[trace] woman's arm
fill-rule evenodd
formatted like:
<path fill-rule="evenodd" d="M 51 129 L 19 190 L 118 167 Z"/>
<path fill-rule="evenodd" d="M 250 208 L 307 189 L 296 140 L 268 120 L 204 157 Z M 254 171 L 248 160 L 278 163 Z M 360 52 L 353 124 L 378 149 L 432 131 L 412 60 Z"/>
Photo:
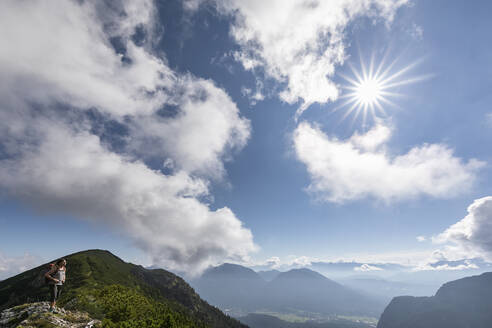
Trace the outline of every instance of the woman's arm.
<path fill-rule="evenodd" d="M 58 279 L 54 278 L 51 276 L 56 270 L 56 266 L 53 266 L 45 275 L 45 277 L 55 282 L 58 282 Z"/>

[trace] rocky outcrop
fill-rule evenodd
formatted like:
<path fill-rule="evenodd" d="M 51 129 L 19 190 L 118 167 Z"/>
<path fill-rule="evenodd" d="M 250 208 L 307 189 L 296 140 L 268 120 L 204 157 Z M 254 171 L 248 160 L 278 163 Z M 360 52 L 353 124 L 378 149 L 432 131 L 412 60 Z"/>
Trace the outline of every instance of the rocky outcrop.
<path fill-rule="evenodd" d="M 36 303 L 28 303 L 3 310 L 0 315 L 0 327 L 9 328 L 17 327 L 18 328 L 51 327 L 55 328 L 95 328 L 100 325 L 100 321 L 95 319 L 90 318 L 88 314 L 84 312 L 63 310 L 63 308 L 57 308 L 57 313 L 53 313 L 49 312 L 49 302 L 38 302 Z"/>

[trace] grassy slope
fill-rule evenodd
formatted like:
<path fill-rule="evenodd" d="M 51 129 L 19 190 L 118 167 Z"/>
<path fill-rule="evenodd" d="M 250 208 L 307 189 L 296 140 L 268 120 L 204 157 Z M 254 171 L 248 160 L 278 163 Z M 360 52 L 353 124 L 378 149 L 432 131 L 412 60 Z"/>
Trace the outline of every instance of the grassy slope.
<path fill-rule="evenodd" d="M 150 270 L 123 261 L 109 252 L 101 250 L 88 250 L 66 256 L 67 262 L 67 278 L 60 304 L 82 308 L 98 316 L 102 314 L 101 309 L 87 307 L 83 300 L 89 300 L 96 297 L 98 293 L 104 287 L 116 284 L 127 287 L 150 299 L 167 304 L 176 311 L 184 313 L 195 321 L 204 323 L 214 327 L 245 327 L 237 321 L 225 315 L 216 308 L 203 301 L 183 279 L 171 273 L 160 269 Z M 0 309 L 28 302 L 47 300 L 48 294 L 48 287 L 44 285 L 43 275 L 47 269 L 46 264 L 0 282 Z"/>

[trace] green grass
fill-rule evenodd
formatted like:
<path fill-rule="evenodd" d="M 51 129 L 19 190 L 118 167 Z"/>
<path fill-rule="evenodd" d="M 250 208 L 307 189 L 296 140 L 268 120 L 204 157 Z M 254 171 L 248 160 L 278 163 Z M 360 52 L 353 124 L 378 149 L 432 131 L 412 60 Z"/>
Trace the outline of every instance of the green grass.
<path fill-rule="evenodd" d="M 29 304 L 21 304 L 23 305 L 19 305 L 12 308 L 12 311 L 15 312 L 19 312 L 23 310 L 24 309 L 25 309 L 31 305 Z"/>
<path fill-rule="evenodd" d="M 34 327 L 41 328 L 55 328 L 58 326 L 54 324 L 43 318 L 39 318 L 39 319 L 32 321 L 31 326 L 34 325 Z"/>

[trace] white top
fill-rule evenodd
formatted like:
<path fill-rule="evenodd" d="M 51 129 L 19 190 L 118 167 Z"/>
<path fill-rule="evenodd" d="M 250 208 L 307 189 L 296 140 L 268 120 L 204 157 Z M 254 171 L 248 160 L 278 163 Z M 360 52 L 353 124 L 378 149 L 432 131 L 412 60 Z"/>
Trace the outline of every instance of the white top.
<path fill-rule="evenodd" d="M 65 280 L 65 269 L 58 269 L 58 270 L 55 274 L 54 278 L 59 280 L 58 281 L 56 284 L 57 285 L 63 285 L 63 283 Z"/>

